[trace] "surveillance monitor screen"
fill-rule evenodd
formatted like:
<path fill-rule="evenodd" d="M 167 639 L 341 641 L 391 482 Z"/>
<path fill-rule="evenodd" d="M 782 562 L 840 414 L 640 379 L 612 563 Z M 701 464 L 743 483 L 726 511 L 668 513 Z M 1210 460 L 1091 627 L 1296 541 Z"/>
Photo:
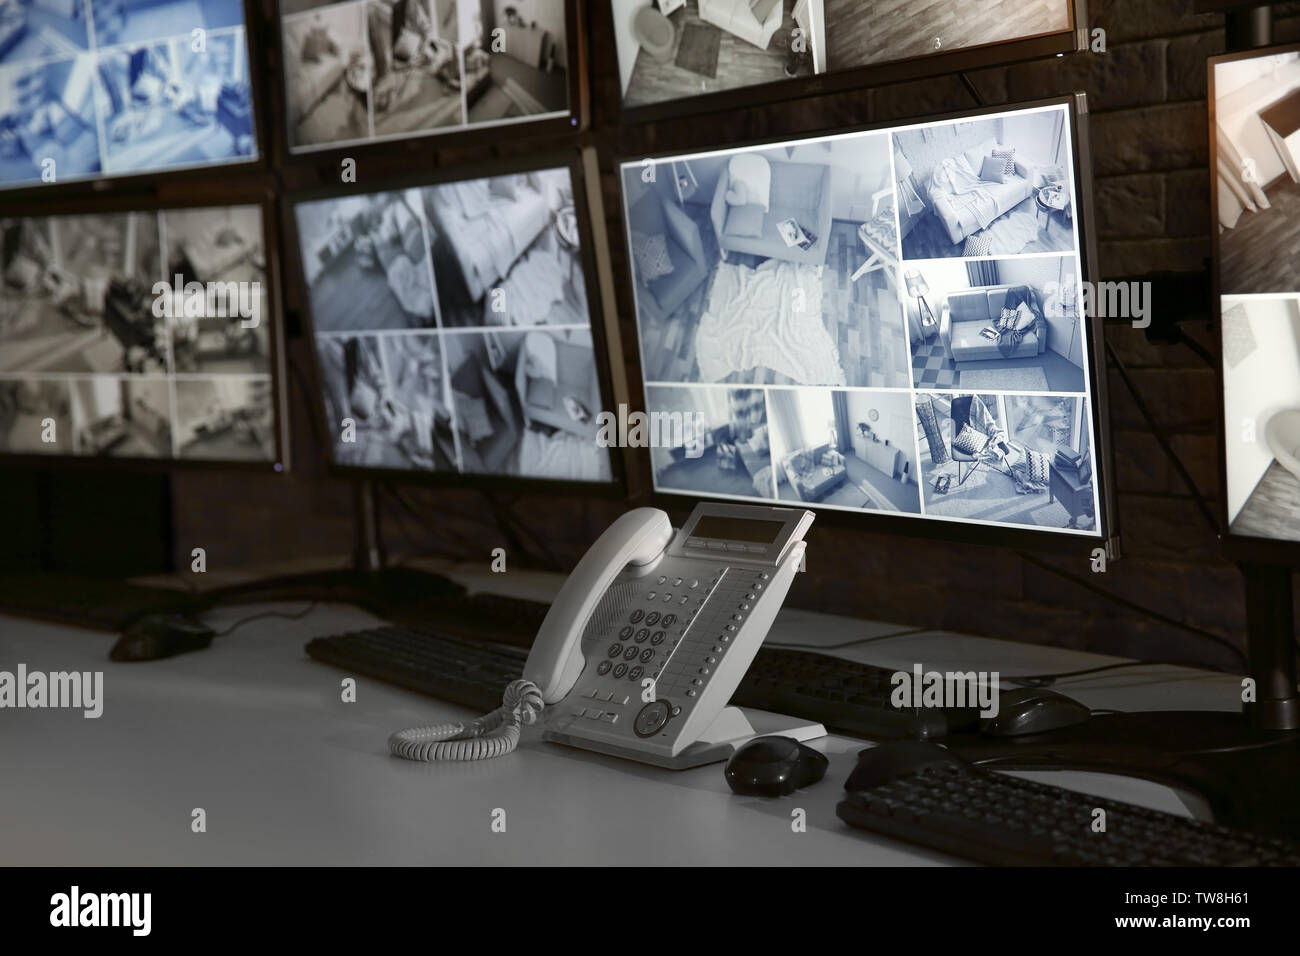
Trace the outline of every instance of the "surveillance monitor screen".
<path fill-rule="evenodd" d="M 612 482 L 610 449 L 599 441 L 602 398 L 589 300 L 597 286 L 585 273 L 573 180 L 567 167 L 301 202 L 294 208 L 334 464 L 343 467 L 600 483 Z"/>
<path fill-rule="evenodd" d="M 280 0 L 288 137 L 293 153 L 568 117 L 572 38 L 567 37 L 565 0 L 528 0 L 514 3 L 497 0 Z"/>
<path fill-rule="evenodd" d="M 1075 28 L 1075 0 L 995 0 L 896 0 L 889 2 L 854 0 L 612 0 L 613 33 L 624 107 L 630 109 L 821 75 L 909 61 L 924 67 L 925 60 L 948 53 L 1051 35 L 1069 36 Z"/>
<path fill-rule="evenodd" d="M 0 4 L 0 189 L 32 186 L 254 161 L 258 156 L 249 71 L 243 0 L 3 0 Z"/>
<path fill-rule="evenodd" d="M 1082 303 L 1080 194 L 1067 105 L 982 112 L 957 119 L 624 162 L 620 169 L 647 413 L 651 416 L 653 482 L 659 492 L 702 497 L 794 503 L 846 512 L 1094 537 L 1102 535 L 1094 417 L 1091 336 Z"/>
<path fill-rule="evenodd" d="M 1217 236 L 1216 266 L 1220 293 L 1225 432 L 1227 517 L 1232 535 L 1300 542 L 1300 47 L 1211 61 L 1212 110 L 1211 138 L 1215 148 Z"/>
<path fill-rule="evenodd" d="M 280 460 L 272 370 L 272 324 L 261 207 L 242 206 L 0 219 L 3 240 L 0 303 L 0 454 L 269 463 Z"/>

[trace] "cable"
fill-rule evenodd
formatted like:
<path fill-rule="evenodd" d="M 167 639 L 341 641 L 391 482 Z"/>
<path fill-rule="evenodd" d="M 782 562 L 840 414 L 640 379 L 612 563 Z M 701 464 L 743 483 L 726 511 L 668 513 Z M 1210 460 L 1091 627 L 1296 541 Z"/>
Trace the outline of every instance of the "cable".
<path fill-rule="evenodd" d="M 213 637 L 224 637 L 247 624 L 259 619 L 272 618 L 280 618 L 290 620 L 295 620 L 303 618 L 315 608 L 319 602 L 313 599 L 299 612 L 289 613 L 274 611 L 261 612 L 248 616 L 237 621 L 225 629 L 214 633 Z"/>
<path fill-rule="evenodd" d="M 392 734 L 388 741 L 391 755 L 410 760 L 426 762 L 441 761 L 467 761 L 496 758 L 511 753 L 518 745 L 522 725 L 535 723 L 545 707 L 541 689 L 531 681 L 522 679 L 511 682 L 504 691 L 502 706 L 495 711 L 467 723 L 456 722 L 421 728 L 412 728 Z"/>
<path fill-rule="evenodd" d="M 841 649 L 847 647 L 870 643 L 891 638 L 904 636 L 924 632 L 927 628 L 912 628 L 904 630 L 830 645 L 821 645 L 798 643 L 790 643 L 765 641 L 762 646 L 784 649 L 804 649 L 816 651 Z"/>
<path fill-rule="evenodd" d="M 958 75 L 962 83 L 978 107 L 982 107 L 986 105 L 983 97 L 971 79 L 966 72 L 962 71 Z"/>
<path fill-rule="evenodd" d="M 1193 500 L 1206 522 L 1217 537 L 1221 535 L 1221 529 L 1218 521 L 1210 510 L 1194 480 L 1156 423 L 1152 414 L 1133 383 L 1124 364 L 1111 343 L 1107 340 L 1105 344 L 1107 354 L 1114 364 L 1151 432 L 1189 490 Z"/>
<path fill-rule="evenodd" d="M 1051 573 L 1055 574 L 1083 588 L 1122 606 L 1138 612 L 1158 622 L 1184 631 L 1212 642 L 1231 652 L 1244 669 L 1248 666 L 1247 658 L 1241 648 L 1221 636 L 1174 619 L 1101 588 L 1084 578 L 1056 567 L 1025 552 L 1016 552 L 1021 559 Z"/>

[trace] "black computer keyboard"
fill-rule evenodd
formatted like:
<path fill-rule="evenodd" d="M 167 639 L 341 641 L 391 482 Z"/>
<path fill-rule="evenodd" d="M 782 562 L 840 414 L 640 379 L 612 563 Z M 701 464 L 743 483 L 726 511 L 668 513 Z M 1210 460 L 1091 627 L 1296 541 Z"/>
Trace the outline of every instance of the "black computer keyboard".
<path fill-rule="evenodd" d="M 738 706 L 767 710 L 822 723 L 831 731 L 873 739 L 938 737 L 979 720 L 975 709 L 894 708 L 890 702 L 892 669 L 865 665 L 804 650 L 762 648 L 730 701 Z M 441 618 L 429 625 L 394 625 L 312 640 L 306 648 L 309 655 L 323 662 L 485 712 L 500 705 L 503 688 L 521 675 L 527 652 L 518 646 L 520 632 L 502 632 L 496 643 L 483 643 L 480 637 L 449 633 L 446 620 Z"/>
<path fill-rule="evenodd" d="M 488 642 L 509 644 L 526 650 L 530 647 L 551 605 L 536 601 L 489 593 L 476 593 L 443 597 L 437 600 L 436 607 L 427 612 L 424 623 L 436 628 L 439 633 L 480 639 Z"/>
<path fill-rule="evenodd" d="M 401 625 L 393 625 L 310 640 L 306 646 L 307 653 L 316 660 L 486 713 L 500 706 L 506 685 L 521 676 L 528 652 L 516 647 L 483 642 Z"/>
<path fill-rule="evenodd" d="M 875 740 L 900 738 L 929 739 L 974 726 L 979 720 L 978 708 L 895 707 L 892 701 L 894 669 L 859 663 L 803 649 L 762 648 L 732 697 L 732 704 L 819 721 L 831 731 Z"/>
<path fill-rule="evenodd" d="M 0 613 L 10 613 L 109 631 L 120 631 L 137 619 L 149 614 L 194 612 L 200 605 L 200 598 L 176 589 L 136 586 L 114 578 L 48 572 L 0 575 Z"/>
<path fill-rule="evenodd" d="M 993 772 L 968 764 L 933 743 L 893 742 L 864 752 L 845 786 L 848 795 L 837 805 L 837 816 L 853 826 L 983 864 L 1040 866 L 1216 866 L 1300 865 L 1300 848 L 1292 843 Z M 1105 831 L 1093 830 L 1098 808 L 1105 811 Z"/>

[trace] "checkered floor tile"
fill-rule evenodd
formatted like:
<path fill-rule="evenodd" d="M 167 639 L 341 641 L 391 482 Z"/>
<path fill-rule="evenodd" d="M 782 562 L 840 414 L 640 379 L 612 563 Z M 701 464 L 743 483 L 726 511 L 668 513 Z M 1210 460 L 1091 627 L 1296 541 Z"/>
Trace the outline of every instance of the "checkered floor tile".
<path fill-rule="evenodd" d="M 959 375 L 941 342 L 937 341 L 919 344 L 914 347 L 913 362 L 913 374 L 916 387 L 927 389 L 947 389 L 957 387 Z"/>

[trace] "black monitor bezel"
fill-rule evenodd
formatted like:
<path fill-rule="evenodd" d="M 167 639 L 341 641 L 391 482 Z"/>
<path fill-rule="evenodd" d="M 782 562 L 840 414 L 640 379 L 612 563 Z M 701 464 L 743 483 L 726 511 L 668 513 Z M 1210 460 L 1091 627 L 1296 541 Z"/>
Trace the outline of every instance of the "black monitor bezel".
<path fill-rule="evenodd" d="M 853 512 L 803 505 L 816 513 L 818 522 L 863 531 L 1090 557 L 1101 547 L 1111 561 L 1121 556 L 1109 412 L 1103 319 L 1097 314 L 1080 316 L 1087 324 L 1090 341 L 1088 368 L 1092 386 L 1092 441 L 1100 511 L 1098 535 L 1062 534 L 1049 531 L 889 515 L 878 512 Z M 620 170 L 622 163 L 669 159 L 689 153 L 768 145 L 854 132 L 873 132 L 914 125 L 952 121 L 1046 106 L 1065 106 L 1070 119 L 1080 240 L 1078 254 L 1084 281 L 1097 282 L 1097 256 L 1092 195 L 1093 189 L 1085 93 L 1066 96 L 982 107 L 969 110 L 721 144 L 712 143 L 692 149 L 684 148 L 649 156 L 622 155 L 612 161 L 617 180 L 621 242 L 625 262 L 630 263 L 629 229 Z M 649 456 L 644 450 L 638 456 L 637 476 L 649 499 L 663 509 L 681 510 L 690 502 L 703 500 L 755 504 L 761 499 L 735 499 L 683 493 L 667 493 L 655 489 Z M 640 367 L 640 344 L 638 335 L 636 349 L 640 393 L 629 397 L 635 408 L 646 412 L 644 375 Z M 629 277 L 624 276 L 622 291 L 631 296 L 633 330 L 638 333 L 634 294 Z"/>
<path fill-rule="evenodd" d="M 783 79 L 761 84 L 631 107 L 624 106 L 621 88 L 617 100 L 623 123 L 639 123 L 676 118 L 694 114 L 748 108 L 806 97 L 827 95 L 860 89 L 954 74 L 1075 53 L 1088 49 L 1088 17 L 1087 0 L 1065 0 L 1070 3 L 1071 25 L 1067 30 L 960 48 L 941 53 L 829 71 L 809 77 Z M 606 36 L 613 36 L 612 5 L 602 24 Z M 592 42 L 603 31 L 592 29 Z M 612 57 L 617 67 L 617 51 Z M 617 75 L 610 80 L 617 83 Z"/>
<path fill-rule="evenodd" d="M 268 171 L 272 148 L 267 121 L 269 112 L 264 101 L 265 79 L 263 57 L 257 54 L 266 48 L 262 18 L 257 0 L 242 0 L 253 127 L 257 142 L 257 154 L 251 158 L 228 162 L 120 173 L 103 173 L 50 183 L 24 183 L 7 186 L 0 182 L 0 202 L 7 206 L 36 200 L 47 201 L 76 196 L 97 200 L 131 193 L 135 202 L 148 202 L 151 195 L 165 196 L 172 188 L 183 192 L 186 184 L 202 184 L 220 173 L 238 177 Z"/>
<path fill-rule="evenodd" d="M 1218 489 L 1216 508 L 1221 530 L 1219 537 L 1223 554 L 1230 560 L 1300 568 L 1300 541 L 1266 538 L 1233 533 L 1229 517 L 1226 406 L 1226 375 L 1223 366 L 1222 332 L 1221 249 L 1218 220 L 1218 197 L 1211 177 L 1209 224 L 1211 240 L 1210 280 L 1211 296 L 1210 314 L 1214 327 L 1213 340 L 1215 344 L 1216 420 L 1218 431 Z M 1207 61 L 1207 110 L 1210 170 L 1217 169 L 1218 160 L 1215 68 L 1218 64 L 1239 60 L 1264 58 L 1281 53 L 1300 52 L 1300 41 L 1261 47 L 1209 57 Z M 1300 302 L 1300 288 L 1293 294 Z"/>
<path fill-rule="evenodd" d="M 283 16 L 280 8 L 281 0 L 274 0 L 272 7 L 274 22 L 268 26 L 267 46 L 272 48 L 281 67 L 279 81 L 273 84 L 274 127 L 272 139 L 277 168 L 298 167 L 300 171 L 313 167 L 321 171 L 320 181 L 338 177 L 339 162 L 347 158 L 383 157 L 386 163 L 410 167 L 427 163 L 429 151 L 488 145 L 498 142 L 503 133 L 516 132 L 529 138 L 571 137 L 586 130 L 590 122 L 590 112 L 585 4 L 588 0 L 565 0 L 566 43 L 569 62 L 566 66 L 568 86 L 568 115 L 534 120 L 523 118 L 510 122 L 470 125 L 355 141 L 344 145 L 329 144 L 303 149 L 291 146 L 288 125 L 288 79 L 283 48 Z"/>
<path fill-rule="evenodd" d="M 614 392 L 610 364 L 612 360 L 604 323 L 602 288 L 595 261 L 593 224 L 580 150 L 576 149 L 476 163 L 472 165 L 439 167 L 426 172 L 387 178 L 379 184 L 367 182 L 364 191 L 353 184 L 292 192 L 282 196 L 283 233 L 292 271 L 289 279 L 299 293 L 302 323 L 317 380 L 320 376 L 320 362 L 309 289 L 304 279 L 295 210 L 299 203 L 349 196 L 401 190 L 531 171 L 566 168 L 570 173 L 581 242 L 580 256 L 586 282 L 594 358 L 603 409 L 611 408 Z M 331 443 L 322 448 L 328 473 L 336 476 L 410 483 L 441 487 L 472 487 L 491 491 L 575 494 L 601 498 L 620 498 L 626 496 L 627 480 L 620 448 L 607 448 L 612 474 L 608 481 L 594 482 L 448 471 L 390 468 L 337 464 Z M 320 435 L 331 435 L 335 425 L 329 421 L 323 394 L 318 389 L 311 394 L 311 411 L 321 426 Z"/>
<path fill-rule="evenodd" d="M 31 218 L 137 212 L 160 213 L 169 210 L 254 205 L 261 209 L 268 303 L 272 313 L 270 336 L 270 367 L 276 452 L 272 461 L 242 461 L 164 457 L 94 456 L 0 452 L 0 467 L 82 470 L 112 470 L 153 472 L 176 470 L 225 470 L 262 473 L 287 473 L 290 469 L 290 439 L 286 384 L 284 311 L 282 304 L 278 222 L 273 189 L 265 183 L 240 184 L 219 196 L 141 203 L 138 194 L 124 194 L 98 197 L 93 204 L 87 204 L 83 197 L 67 197 L 4 207 L 5 218 Z"/>

